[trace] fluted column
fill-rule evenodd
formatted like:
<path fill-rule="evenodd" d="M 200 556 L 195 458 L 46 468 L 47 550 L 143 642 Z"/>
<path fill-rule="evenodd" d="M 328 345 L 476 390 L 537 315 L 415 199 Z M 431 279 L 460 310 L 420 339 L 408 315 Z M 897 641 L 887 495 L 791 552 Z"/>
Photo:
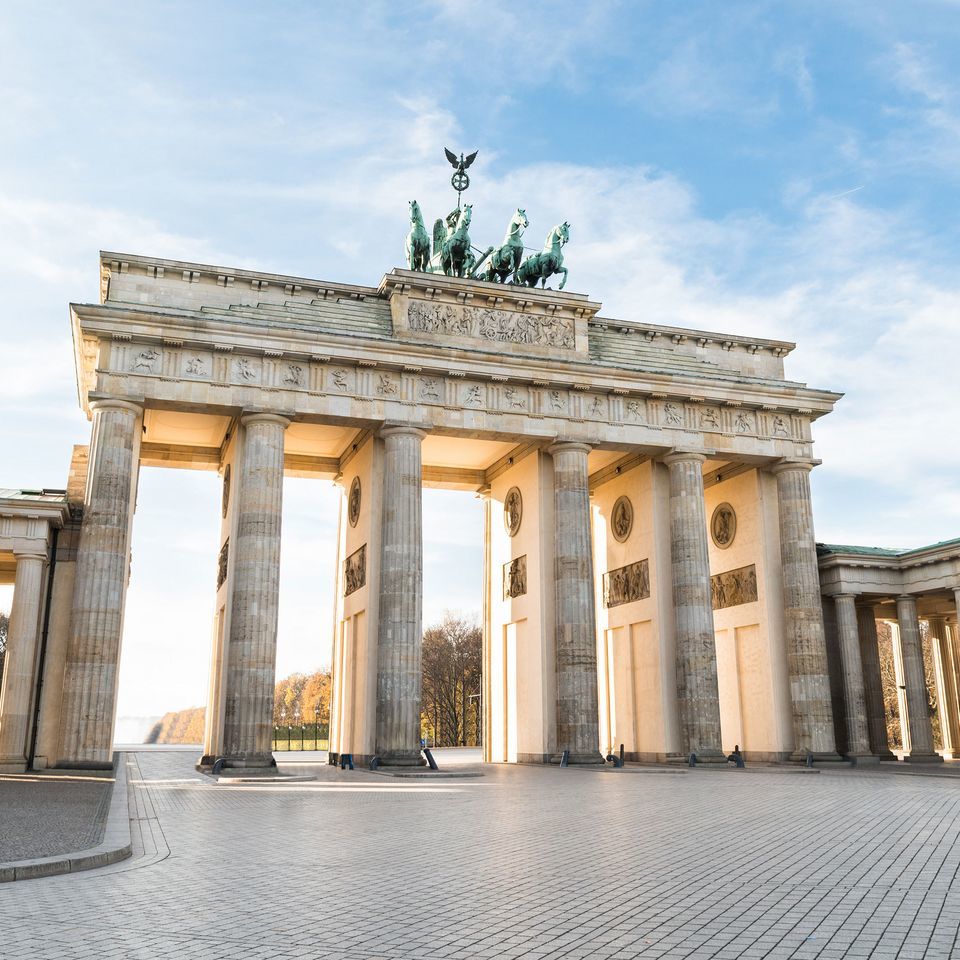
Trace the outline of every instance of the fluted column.
<path fill-rule="evenodd" d="M 838 635 L 843 673 L 848 749 L 847 755 L 852 758 L 866 759 L 873 756 L 870 745 L 862 664 L 855 595 L 843 594 L 835 597 Z"/>
<path fill-rule="evenodd" d="M 391 426 L 381 430 L 384 446 L 384 476 L 381 543 L 377 675 L 377 717 L 376 752 L 385 765 L 415 765 L 420 763 L 421 658 L 422 646 L 422 480 L 421 447 L 425 432 L 410 426 Z"/>
<path fill-rule="evenodd" d="M 235 482 L 237 519 L 230 549 L 233 557 L 224 712 L 223 757 L 229 767 L 273 767 L 272 738 L 278 610 L 284 451 L 284 433 L 290 419 L 270 413 L 255 413 L 240 418 L 244 433 Z"/>
<path fill-rule="evenodd" d="M 856 608 L 863 674 L 865 701 L 871 753 L 876 755 L 882 760 L 892 760 L 897 759 L 889 747 L 886 722 L 886 714 L 881 674 L 875 612 L 872 605 L 861 605 Z"/>
<path fill-rule="evenodd" d="M 924 670 L 920 628 L 915 597 L 903 595 L 896 598 L 900 643 L 903 668 L 910 742 L 910 752 L 903 759 L 914 762 L 938 762 L 943 759 L 934 751 L 934 747 L 929 702 Z"/>
<path fill-rule="evenodd" d="M 131 522 L 135 504 L 138 473 L 142 408 L 135 404 L 114 399 L 91 402 L 93 420 L 87 489 L 77 557 L 72 609 L 65 664 L 57 766 L 102 769 L 112 768 L 112 743 L 125 596 L 129 575 Z"/>
<path fill-rule="evenodd" d="M 784 462 L 774 466 L 772 472 L 777 479 L 786 645 L 795 735 L 794 759 L 803 760 L 810 753 L 821 759 L 837 759 L 815 539 L 813 525 L 809 473 L 813 465 L 807 462 Z"/>
<path fill-rule="evenodd" d="M 558 442 L 548 448 L 554 467 L 554 496 L 557 698 L 557 751 L 569 751 L 569 763 L 603 763 L 599 747 L 599 715 L 595 602 L 587 458 L 591 447 L 579 442 Z"/>
<path fill-rule="evenodd" d="M 16 568 L 13 600 L 9 623 L 0 702 L 0 768 L 26 768 L 31 720 L 31 706 L 37 678 L 35 673 L 37 658 L 44 565 L 47 559 L 45 553 L 15 553 Z"/>
<path fill-rule="evenodd" d="M 928 621 L 929 633 L 933 648 L 938 694 L 939 712 L 943 749 L 953 757 L 957 757 L 960 746 L 960 723 L 958 723 L 958 708 L 956 679 L 954 671 L 951 644 L 946 619 L 942 617 L 929 617 Z"/>
<path fill-rule="evenodd" d="M 695 753 L 700 762 L 725 761 L 722 751 L 716 652 L 702 468 L 705 457 L 701 454 L 677 452 L 663 458 L 669 469 L 669 488 L 672 586 L 675 618 L 677 695 L 681 740 L 685 753 Z"/>

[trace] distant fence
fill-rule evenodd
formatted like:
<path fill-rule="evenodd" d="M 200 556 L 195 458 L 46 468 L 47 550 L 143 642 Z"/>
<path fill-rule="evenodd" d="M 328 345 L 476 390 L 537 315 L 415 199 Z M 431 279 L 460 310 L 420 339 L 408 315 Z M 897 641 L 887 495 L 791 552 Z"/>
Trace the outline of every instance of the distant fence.
<path fill-rule="evenodd" d="M 272 751 L 297 751 L 304 750 L 313 751 L 318 750 L 325 751 L 329 748 L 328 731 L 328 724 L 283 725 L 273 727 Z"/>

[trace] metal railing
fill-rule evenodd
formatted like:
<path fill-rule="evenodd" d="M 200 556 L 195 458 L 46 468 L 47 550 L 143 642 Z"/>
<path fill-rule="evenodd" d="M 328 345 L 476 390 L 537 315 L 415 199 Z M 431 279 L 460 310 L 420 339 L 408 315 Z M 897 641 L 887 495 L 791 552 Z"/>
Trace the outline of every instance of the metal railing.
<path fill-rule="evenodd" d="M 327 723 L 307 724 L 274 726 L 271 750 L 276 751 L 324 751 L 329 749 L 328 728 Z"/>

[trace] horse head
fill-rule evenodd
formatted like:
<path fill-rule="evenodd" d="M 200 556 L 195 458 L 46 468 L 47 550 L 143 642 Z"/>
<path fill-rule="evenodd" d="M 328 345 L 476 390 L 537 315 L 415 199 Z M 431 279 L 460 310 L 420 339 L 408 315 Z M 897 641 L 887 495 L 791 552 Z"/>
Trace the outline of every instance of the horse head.
<path fill-rule="evenodd" d="M 457 225 L 459 229 L 466 229 L 470 225 L 472 217 L 472 204 L 465 204 L 463 207 L 462 212 Z"/>
<path fill-rule="evenodd" d="M 525 210 L 521 208 L 518 208 L 513 218 L 512 222 L 517 224 L 520 227 L 525 229 L 529 226 L 529 222 Z"/>
<path fill-rule="evenodd" d="M 422 224 L 422 214 L 418 202 L 414 200 L 409 201 L 411 223 L 417 224 L 418 223 Z"/>
<path fill-rule="evenodd" d="M 566 244 L 569 240 L 569 230 L 570 226 L 569 222 L 565 221 L 557 228 L 558 234 L 558 238 L 561 244 L 561 245 Z"/>

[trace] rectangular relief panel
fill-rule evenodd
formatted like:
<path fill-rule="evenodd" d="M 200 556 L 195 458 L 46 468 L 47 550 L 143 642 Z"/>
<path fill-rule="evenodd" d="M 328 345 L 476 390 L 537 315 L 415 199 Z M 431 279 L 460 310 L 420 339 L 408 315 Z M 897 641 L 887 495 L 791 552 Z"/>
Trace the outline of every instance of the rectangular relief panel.
<path fill-rule="evenodd" d="M 712 605 L 714 610 L 718 610 L 753 602 L 758 601 L 758 584 L 755 564 L 751 564 L 740 568 L 711 576 Z"/>
<path fill-rule="evenodd" d="M 348 596 L 365 586 L 366 580 L 366 543 L 344 560 L 344 597 Z"/>
<path fill-rule="evenodd" d="M 608 608 L 635 601 L 648 598 L 650 594 L 649 563 L 648 559 L 643 559 L 605 573 L 603 578 L 604 598 L 604 605 Z"/>
<path fill-rule="evenodd" d="M 527 591 L 527 556 L 523 555 L 503 565 L 503 596 L 504 600 L 526 595 Z"/>

